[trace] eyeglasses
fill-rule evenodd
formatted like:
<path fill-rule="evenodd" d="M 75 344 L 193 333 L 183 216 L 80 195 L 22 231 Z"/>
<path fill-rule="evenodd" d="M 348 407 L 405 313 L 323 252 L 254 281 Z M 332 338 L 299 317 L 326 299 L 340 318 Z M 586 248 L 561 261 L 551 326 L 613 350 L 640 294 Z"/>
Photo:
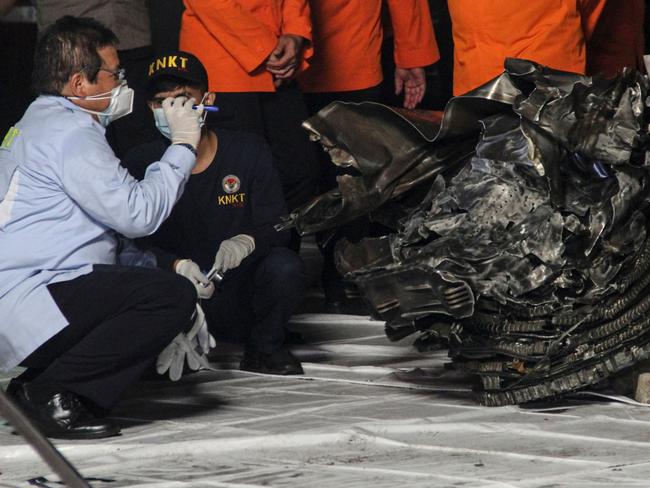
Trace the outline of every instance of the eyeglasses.
<path fill-rule="evenodd" d="M 119 68 L 115 70 L 111 70 L 106 68 L 99 68 L 100 71 L 105 71 L 111 73 L 116 81 L 124 81 L 125 79 L 125 69 L 123 68 Z"/>

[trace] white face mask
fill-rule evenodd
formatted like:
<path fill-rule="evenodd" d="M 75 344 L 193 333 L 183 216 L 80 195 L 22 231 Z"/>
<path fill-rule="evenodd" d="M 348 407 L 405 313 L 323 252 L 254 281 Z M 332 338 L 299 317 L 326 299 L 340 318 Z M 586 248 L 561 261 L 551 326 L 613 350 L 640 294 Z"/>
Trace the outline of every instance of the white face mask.
<path fill-rule="evenodd" d="M 103 127 L 107 127 L 110 123 L 132 112 L 134 92 L 128 86 L 126 82 L 122 82 L 121 84 L 114 88 L 109 92 L 83 97 L 68 97 L 69 99 L 84 100 L 97 100 L 110 99 L 109 105 L 105 110 L 100 112 L 80 107 L 80 109 L 86 112 L 97 115 L 99 122 Z"/>
<path fill-rule="evenodd" d="M 154 119 L 156 127 L 162 135 L 168 139 L 171 139 L 171 132 L 169 128 L 167 120 L 165 116 L 163 108 L 154 108 L 153 111 Z"/>
<path fill-rule="evenodd" d="M 171 132 L 169 128 L 167 120 L 164 113 L 164 111 L 161 107 L 159 108 L 153 108 L 154 119 L 156 127 L 162 135 L 168 139 L 171 139 Z M 201 116 L 200 125 L 201 129 L 205 125 L 205 121 L 207 114 L 205 110 Z M 207 91 L 203 96 L 199 104 L 202 105 L 208 93 Z"/>

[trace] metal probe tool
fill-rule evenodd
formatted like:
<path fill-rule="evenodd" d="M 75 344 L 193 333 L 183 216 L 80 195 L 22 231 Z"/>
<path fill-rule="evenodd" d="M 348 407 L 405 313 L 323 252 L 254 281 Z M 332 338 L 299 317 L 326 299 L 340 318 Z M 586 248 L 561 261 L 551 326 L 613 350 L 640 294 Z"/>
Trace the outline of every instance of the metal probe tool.
<path fill-rule="evenodd" d="M 217 268 L 212 267 L 210 270 L 206 275 L 206 276 L 209 280 L 214 281 L 217 283 L 221 282 L 223 279 L 223 275 L 218 272 Z M 208 285 L 205 285 L 201 284 L 204 287 Z"/>

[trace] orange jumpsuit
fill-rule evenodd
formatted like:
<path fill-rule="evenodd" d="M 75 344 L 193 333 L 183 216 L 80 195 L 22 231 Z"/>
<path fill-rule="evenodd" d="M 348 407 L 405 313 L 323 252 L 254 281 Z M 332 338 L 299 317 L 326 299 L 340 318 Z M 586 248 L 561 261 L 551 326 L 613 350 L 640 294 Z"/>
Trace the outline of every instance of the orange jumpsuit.
<path fill-rule="evenodd" d="M 607 0 L 603 13 L 587 46 L 587 74 L 601 74 L 608 77 L 613 77 L 625 67 L 643 69 L 644 37 L 644 0 Z"/>
<path fill-rule="evenodd" d="M 311 42 L 311 25 L 309 7 L 306 0 L 183 0 L 186 8 L 183 14 L 180 35 L 180 49 L 190 52 L 197 56 L 208 70 L 209 91 L 226 92 L 275 92 L 272 75 L 265 70 L 262 65 L 275 47 L 279 36 L 285 34 L 299 35 Z M 302 69 L 307 66 L 304 60 L 311 55 L 310 42 L 304 52 Z"/>
<path fill-rule="evenodd" d="M 448 0 L 454 43 L 454 95 L 462 94 L 483 84 L 503 72 L 503 65 L 506 57 L 517 57 L 531 60 L 556 69 L 584 74 L 586 69 L 586 43 L 593 32 L 606 0 Z"/>
<path fill-rule="evenodd" d="M 314 55 L 310 62 L 310 67 L 299 76 L 300 87 L 306 92 L 334 92 L 360 90 L 378 85 L 382 81 L 381 52 L 383 33 L 381 22 L 382 0 L 310 0 L 314 30 L 313 37 Z M 395 61 L 397 66 L 403 68 L 423 67 L 436 62 L 440 58 L 433 30 L 427 0 L 387 0 L 395 38 Z"/>

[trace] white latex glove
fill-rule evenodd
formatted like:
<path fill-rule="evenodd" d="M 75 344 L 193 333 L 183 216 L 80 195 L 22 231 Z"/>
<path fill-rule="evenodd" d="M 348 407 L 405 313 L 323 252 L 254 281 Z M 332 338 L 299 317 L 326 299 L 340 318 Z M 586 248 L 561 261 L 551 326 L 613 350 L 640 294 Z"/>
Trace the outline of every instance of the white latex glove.
<path fill-rule="evenodd" d="M 177 262 L 175 266 L 175 272 L 189 279 L 194 285 L 197 291 L 198 297 L 202 299 L 208 299 L 212 297 L 215 288 L 213 282 L 202 273 L 200 268 L 196 263 L 189 259 L 182 259 Z"/>
<path fill-rule="evenodd" d="M 207 354 L 211 348 L 216 347 L 216 342 L 213 336 L 209 333 L 206 318 L 201 306 L 197 303 L 196 308 L 196 315 L 192 329 L 187 334 L 188 339 L 194 346 L 194 350 L 196 350 L 203 356 Z"/>
<path fill-rule="evenodd" d="M 199 106 L 196 110 L 191 107 L 197 102 L 192 98 L 181 97 L 174 98 L 168 97 L 162 103 L 162 107 L 170 130 L 171 140 L 172 144 L 189 144 L 196 150 L 201 134 L 201 116 L 203 112 L 203 106 Z"/>
<path fill-rule="evenodd" d="M 239 234 L 229 239 L 222 241 L 216 255 L 213 267 L 222 273 L 228 270 L 235 268 L 240 265 L 243 259 L 253 252 L 255 248 L 255 242 L 252 236 L 244 234 Z"/>
<path fill-rule="evenodd" d="M 192 328 L 189 332 L 178 334 L 173 340 L 158 356 L 156 367 L 157 372 L 162 375 L 168 372 L 169 378 L 173 381 L 177 381 L 182 375 L 184 365 L 187 361 L 188 368 L 192 370 L 198 370 L 205 361 L 205 356 L 211 348 L 216 347 L 216 342 L 213 336 L 209 334 L 204 314 L 200 306 L 197 304 L 194 322 Z"/>

